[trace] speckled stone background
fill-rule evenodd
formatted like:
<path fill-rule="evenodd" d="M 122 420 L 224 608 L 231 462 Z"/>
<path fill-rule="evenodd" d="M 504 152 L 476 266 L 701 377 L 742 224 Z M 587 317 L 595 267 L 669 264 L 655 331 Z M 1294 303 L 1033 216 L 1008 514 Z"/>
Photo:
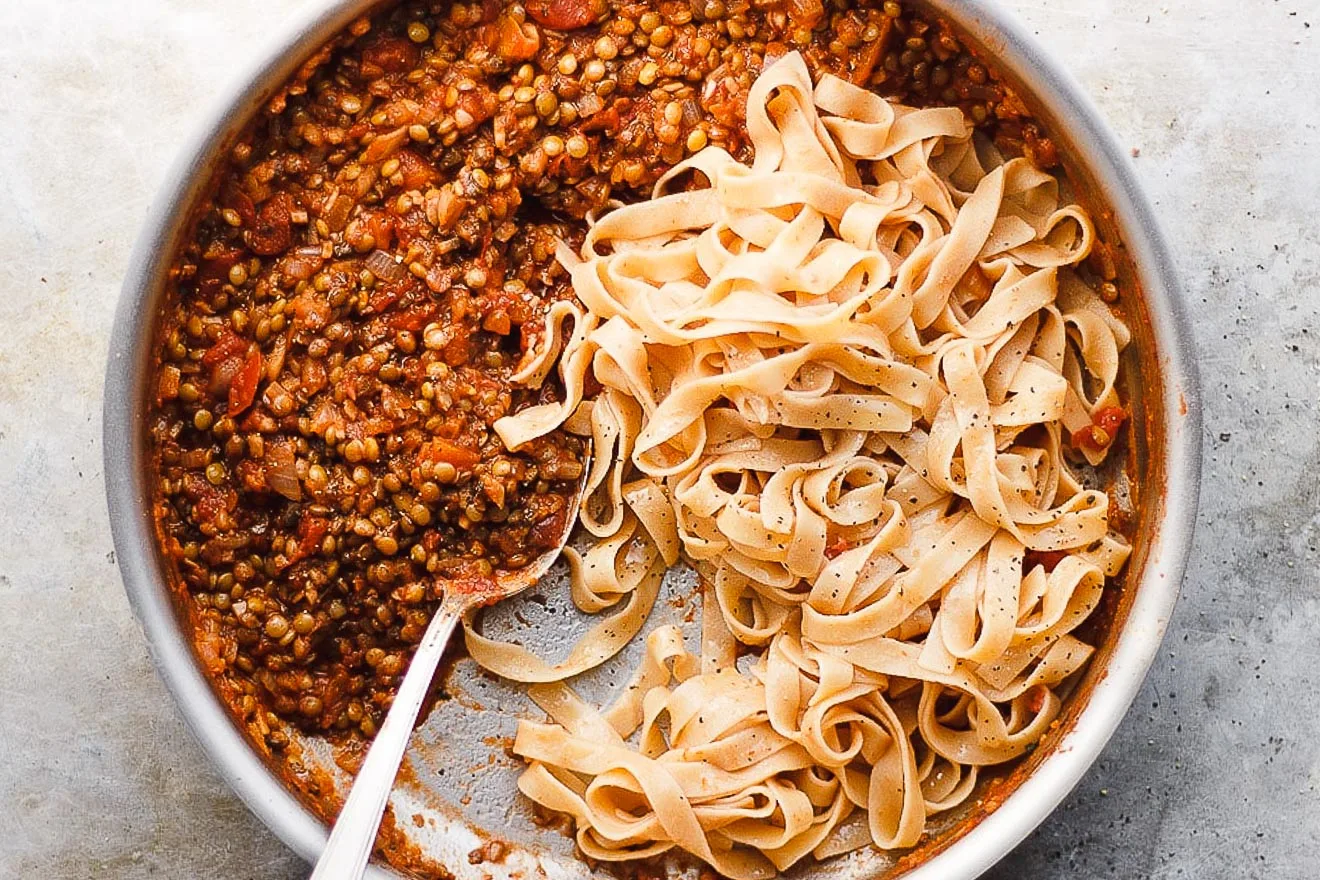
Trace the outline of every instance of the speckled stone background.
<path fill-rule="evenodd" d="M 1205 482 L 1196 549 L 1166 644 L 1139 700 L 1103 757 L 1059 811 L 989 876 L 996 878 L 1311 878 L 1320 875 L 1320 589 L 1315 570 L 1320 524 L 1320 131 L 1320 1 L 1298 0 L 1003 0 L 1078 77 L 1116 129 L 1166 226 L 1191 302 L 1205 391 Z M 108 330 L 129 248 L 165 166 L 224 80 L 234 77 L 296 4 L 293 0 L 0 0 L 0 622 L 0 878 L 300 878 L 307 869 L 232 796 L 190 737 L 153 669 L 119 583 L 103 500 L 100 455 L 100 396 Z"/>

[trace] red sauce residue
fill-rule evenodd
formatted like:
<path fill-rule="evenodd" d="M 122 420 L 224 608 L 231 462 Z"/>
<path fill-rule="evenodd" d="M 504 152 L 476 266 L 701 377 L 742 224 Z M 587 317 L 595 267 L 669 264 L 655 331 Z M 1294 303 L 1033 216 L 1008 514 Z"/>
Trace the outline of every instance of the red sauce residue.
<path fill-rule="evenodd" d="M 445 580 L 445 589 L 451 595 L 459 595 L 471 598 L 492 597 L 498 598 L 500 594 L 499 585 L 495 579 L 489 576 L 475 575 L 469 575 Z"/>
<path fill-rule="evenodd" d="M 1046 572 L 1052 572 L 1059 562 L 1068 556 L 1067 551 L 1043 551 L 1027 550 L 1024 555 L 1024 570 L 1028 571 L 1037 564 L 1043 566 Z"/>
<path fill-rule="evenodd" d="M 410 839 L 409 832 L 400 825 L 391 808 L 387 808 L 377 838 L 374 854 L 383 859 L 389 864 L 416 876 L 423 876 L 437 880 L 452 880 L 453 873 L 443 865 L 426 856 L 418 845 Z"/>

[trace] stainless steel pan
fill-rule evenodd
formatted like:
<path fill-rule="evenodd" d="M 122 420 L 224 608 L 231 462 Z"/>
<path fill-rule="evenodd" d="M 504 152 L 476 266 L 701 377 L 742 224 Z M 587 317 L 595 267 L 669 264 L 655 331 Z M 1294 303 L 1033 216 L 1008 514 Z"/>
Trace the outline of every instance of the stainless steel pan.
<path fill-rule="evenodd" d="M 1140 290 L 1140 302 L 1126 305 L 1135 336 L 1127 392 L 1135 408 L 1136 485 L 1141 492 L 1135 551 L 1108 636 L 1064 716 L 1064 724 L 1019 768 L 991 784 L 979 802 L 942 821 L 930 842 L 900 861 L 863 851 L 822 866 L 799 867 L 792 873 L 853 877 L 901 874 L 914 880 L 955 880 L 979 875 L 1033 830 L 1072 788 L 1101 751 L 1140 688 L 1171 614 L 1192 537 L 1200 468 L 1200 410 L 1197 378 L 1183 306 L 1169 255 L 1122 151 L 1082 92 L 1008 14 L 985 0 L 930 0 L 926 7 L 949 20 L 1023 96 L 1056 138 L 1072 184 L 1097 214 L 1107 241 L 1122 243 L 1120 265 L 1125 291 Z M 287 844 L 308 860 L 316 856 L 328 834 L 320 813 L 347 781 L 324 742 L 300 740 L 295 751 L 302 769 L 325 793 L 318 808 L 284 782 L 276 760 L 260 753 L 237 728 L 198 665 L 158 555 L 150 516 L 145 427 L 153 320 L 163 296 L 168 267 L 213 168 L 242 126 L 306 57 L 354 18 L 379 4 L 360 0 L 333 0 L 289 26 L 256 66 L 225 92 L 204 129 L 188 141 L 159 194 L 132 257 L 113 329 L 105 390 L 104 443 L 108 498 L 118 558 L 127 590 L 162 675 L 199 740 L 241 798 Z M 531 711 L 519 688 L 488 679 L 463 660 L 449 672 L 444 686 L 451 698 L 440 702 L 422 726 L 396 792 L 387 847 L 410 865 L 443 865 L 458 880 L 515 876 L 584 877 L 592 872 L 572 855 L 571 840 L 535 826 L 513 785 L 519 763 L 504 754 L 499 737 L 511 734 L 517 713 Z M 562 642 L 580 623 L 552 582 L 543 586 L 538 637 L 546 646 Z M 589 696 L 636 659 L 629 651 L 585 685 Z M 690 598 L 691 579 L 671 571 L 667 595 Z M 661 602 L 656 616 L 678 620 L 683 610 Z M 399 875 L 378 866 L 368 874 L 378 880 Z"/>

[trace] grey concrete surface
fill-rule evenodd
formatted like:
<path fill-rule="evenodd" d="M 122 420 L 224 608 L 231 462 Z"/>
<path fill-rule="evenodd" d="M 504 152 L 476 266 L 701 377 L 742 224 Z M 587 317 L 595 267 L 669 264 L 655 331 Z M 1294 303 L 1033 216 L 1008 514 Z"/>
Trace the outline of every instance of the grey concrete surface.
<path fill-rule="evenodd" d="M 1140 698 L 1104 756 L 1060 810 L 991 874 L 991 878 L 1307 878 L 1320 876 L 1320 716 L 1315 695 L 1320 673 L 1320 589 L 1315 570 L 1320 528 L 1320 155 L 1320 4 L 1314 0 L 1004 0 L 1078 77 L 1135 155 L 1133 161 L 1167 228 L 1191 304 L 1205 388 L 1205 485 L 1194 557 L 1168 640 Z M 119 583 L 102 495 L 99 441 L 101 372 L 119 279 L 137 226 L 183 131 L 195 122 L 219 78 L 232 76 L 296 2 L 280 0 L 2 0 L 0 9 L 0 556 L 0 878 L 300 878 L 305 867 L 245 811 L 205 761 L 153 671 Z"/>

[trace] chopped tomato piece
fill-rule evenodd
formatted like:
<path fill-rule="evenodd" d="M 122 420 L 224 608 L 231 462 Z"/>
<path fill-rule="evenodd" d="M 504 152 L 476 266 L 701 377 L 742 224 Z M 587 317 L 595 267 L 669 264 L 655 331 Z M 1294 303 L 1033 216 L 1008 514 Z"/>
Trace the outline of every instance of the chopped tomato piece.
<path fill-rule="evenodd" d="M 526 61 L 534 57 L 539 50 L 541 42 L 539 33 L 534 25 L 521 23 L 508 14 L 498 16 L 495 21 L 483 26 L 478 39 L 487 49 L 505 61 L 514 62 Z"/>
<path fill-rule="evenodd" d="M 410 189 L 419 189 L 439 178 L 439 172 L 428 162 L 412 150 L 404 149 L 399 152 L 395 158 L 399 161 L 404 187 Z M 382 248 L 389 247 L 378 240 L 377 247 Z"/>
<path fill-rule="evenodd" d="M 373 72 L 368 68 L 374 68 L 386 73 L 397 73 L 409 70 L 416 65 L 419 57 L 419 48 L 409 40 L 401 37 L 386 35 L 382 35 L 364 48 L 362 54 L 363 74 L 370 76 Z"/>
<path fill-rule="evenodd" d="M 1074 448 L 1098 451 L 1107 447 L 1112 438 L 1092 424 L 1073 432 L 1070 439 Z"/>
<path fill-rule="evenodd" d="M 443 114 L 439 112 L 424 116 L 420 113 L 421 105 L 409 97 L 399 97 L 380 106 L 378 110 L 371 115 L 378 128 L 388 128 L 394 130 L 391 136 L 396 136 L 398 126 L 403 128 L 403 135 L 391 149 L 391 153 L 408 143 L 407 128 L 415 123 L 430 123 Z"/>
<path fill-rule="evenodd" d="M 581 132 L 601 131 L 610 136 L 616 135 L 622 129 L 622 124 L 619 110 L 617 106 L 612 106 L 607 109 L 591 117 L 580 126 Z"/>
<path fill-rule="evenodd" d="M 387 433 L 394 429 L 394 425 L 391 420 L 382 418 L 366 418 L 349 423 L 345 431 L 346 435 L 349 439 L 362 439 Z"/>
<path fill-rule="evenodd" d="M 489 313 L 484 319 L 482 325 L 483 329 L 499 335 L 507 335 L 512 330 L 512 323 L 507 312 L 502 309 L 498 309 Z"/>
<path fill-rule="evenodd" d="M 414 420 L 415 412 L 412 408 L 413 398 L 408 394 L 387 386 L 381 388 L 380 394 L 381 410 L 392 424 L 396 423 L 400 424 Z"/>
<path fill-rule="evenodd" d="M 459 469 L 470 469 L 480 461 L 480 455 L 475 451 L 441 438 L 434 438 L 420 448 L 418 455 L 419 462 L 442 463 L 448 463 Z"/>
<path fill-rule="evenodd" d="M 421 332 L 425 326 L 433 321 L 439 310 L 434 303 L 427 302 L 422 304 L 412 306 L 391 315 L 387 320 L 388 326 L 397 331 L 407 331 L 413 333 Z"/>
<path fill-rule="evenodd" d="M 327 385 L 328 377 L 328 372 L 323 361 L 311 358 L 303 360 L 300 376 L 300 390 L 305 399 L 309 399 Z"/>
<path fill-rule="evenodd" d="M 395 239 L 395 218 L 383 211 L 363 211 L 362 220 L 372 238 L 376 240 L 376 247 L 386 252 Z"/>
<path fill-rule="evenodd" d="M 204 366 L 213 367 L 231 358 L 243 355 L 249 347 L 249 341 L 227 329 L 202 356 L 201 362 Z"/>
<path fill-rule="evenodd" d="M 234 510 L 238 500 L 237 493 L 228 488 L 222 488 L 212 485 L 207 479 L 196 473 L 189 473 L 184 476 L 183 487 L 185 494 L 194 504 L 194 509 L 199 523 L 213 522 L 220 514 Z"/>
<path fill-rule="evenodd" d="M 737 81 L 726 78 L 711 80 L 703 90 L 701 100 L 703 108 L 719 123 L 728 126 L 737 125 L 745 108 L 745 100 L 737 88 Z M 640 108 L 637 114 L 643 118 L 649 113 L 654 113 L 654 103 L 649 97 L 638 103 L 647 105 Z"/>
<path fill-rule="evenodd" d="M 295 548 L 288 558 L 289 565 L 310 556 L 318 551 L 329 527 L 329 521 L 323 517 L 305 516 L 299 521 L 297 532 L 298 542 Z"/>
<path fill-rule="evenodd" d="M 1098 411 L 1093 419 L 1096 425 L 1109 433 L 1111 437 L 1115 436 L 1128 416 L 1121 407 L 1109 407 Z"/>
<path fill-rule="evenodd" d="M 415 277 L 399 268 L 388 256 L 382 261 L 394 273 L 389 279 L 378 275 L 376 285 L 368 302 L 370 311 L 377 313 L 384 312 L 399 301 L 411 302 L 417 298 L 413 294 L 421 289 L 421 283 Z M 367 267 L 372 266 L 369 260 Z"/>
<path fill-rule="evenodd" d="M 467 363 L 472 357 L 470 339 L 465 335 L 459 334 L 450 340 L 443 349 L 443 358 L 446 364 L 453 366 L 459 366 Z"/>
<path fill-rule="evenodd" d="M 310 288 L 292 300 L 295 328 L 306 328 L 314 331 L 322 328 L 327 324 L 332 316 L 333 312 L 324 295 L 316 292 Z"/>
<path fill-rule="evenodd" d="M 472 122 L 469 127 L 479 125 L 492 117 L 499 104 L 498 96 L 488 88 L 479 87 L 460 93 L 457 107 L 467 112 L 472 118 Z"/>
<path fill-rule="evenodd" d="M 789 0 L 786 4 L 786 10 L 789 20 L 799 28 L 812 29 L 820 22 L 824 15 L 824 7 L 821 0 Z"/>
<path fill-rule="evenodd" d="M 264 202 L 259 212 L 254 227 L 245 234 L 245 239 L 252 250 L 261 256 L 275 256 L 283 253 L 291 247 L 293 242 L 292 223 L 292 198 L 283 192 Z"/>
<path fill-rule="evenodd" d="M 253 402 L 263 366 L 263 359 L 259 348 L 253 346 L 248 352 L 240 369 L 229 386 L 228 403 L 228 413 L 231 417 L 247 409 Z"/>
<path fill-rule="evenodd" d="M 779 40 L 772 40 L 766 44 L 763 69 L 768 68 L 791 51 L 789 45 Z"/>
<path fill-rule="evenodd" d="M 235 471 L 242 486 L 246 491 L 259 494 L 269 491 L 269 487 L 267 483 L 265 466 L 249 459 L 245 459 L 238 462 L 235 467 Z"/>
<path fill-rule="evenodd" d="M 880 32 L 877 38 L 865 44 L 855 57 L 851 73 L 848 78 L 853 84 L 865 87 L 880 61 L 889 43 L 889 38 L 893 28 L 894 19 L 888 16 L 882 16 L 880 20 Z"/>
<path fill-rule="evenodd" d="M 1093 417 L 1093 424 L 1073 432 L 1071 439 L 1073 446 L 1079 449 L 1089 449 L 1095 451 L 1102 451 L 1112 443 L 1127 417 L 1126 412 L 1120 407 L 1107 407 L 1097 412 Z"/>
<path fill-rule="evenodd" d="M 403 290 L 399 285 L 391 284 L 378 285 L 368 301 L 368 310 L 372 313 L 378 314 L 386 310 L 402 297 Z"/>
<path fill-rule="evenodd" d="M 248 412 L 239 423 L 239 427 L 243 432 L 269 434 L 275 432 L 279 426 L 273 417 L 258 407 Z"/>
<path fill-rule="evenodd" d="M 362 162 L 373 164 L 390 157 L 405 144 L 409 141 L 409 125 L 400 125 L 392 131 L 378 135 L 364 151 L 362 155 Z"/>
<path fill-rule="evenodd" d="M 527 0 L 524 7 L 528 15 L 539 24 L 557 30 L 571 30 L 584 27 L 596 20 L 597 14 L 591 0 Z"/>

